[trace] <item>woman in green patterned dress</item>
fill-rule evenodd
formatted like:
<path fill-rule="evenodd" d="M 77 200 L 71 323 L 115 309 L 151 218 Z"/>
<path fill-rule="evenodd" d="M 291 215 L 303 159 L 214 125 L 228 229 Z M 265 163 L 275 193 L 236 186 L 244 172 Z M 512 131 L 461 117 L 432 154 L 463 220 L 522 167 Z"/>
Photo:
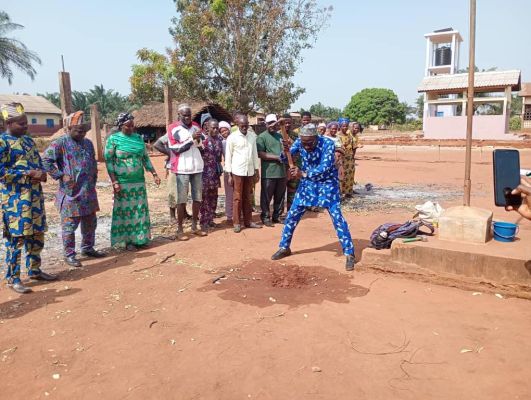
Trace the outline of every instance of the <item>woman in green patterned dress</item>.
<path fill-rule="evenodd" d="M 114 194 L 111 235 L 111 246 L 126 247 L 129 251 L 146 246 L 150 239 L 150 221 L 144 174 L 144 169 L 152 173 L 156 184 L 160 186 L 160 180 L 150 160 L 142 137 L 134 131 L 133 115 L 127 113 L 121 113 L 115 123 L 119 130 L 108 138 L 105 148 L 106 167 L 112 183 Z"/>

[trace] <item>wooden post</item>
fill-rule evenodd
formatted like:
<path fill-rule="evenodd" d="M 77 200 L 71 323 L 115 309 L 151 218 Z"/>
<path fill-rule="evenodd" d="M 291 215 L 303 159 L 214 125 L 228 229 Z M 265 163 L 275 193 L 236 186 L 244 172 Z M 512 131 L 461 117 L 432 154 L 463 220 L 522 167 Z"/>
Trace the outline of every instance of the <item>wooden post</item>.
<path fill-rule="evenodd" d="M 171 87 L 169 85 L 165 85 L 164 88 L 164 108 L 166 124 L 166 131 L 168 127 L 174 120 L 173 117 L 173 99 Z"/>
<path fill-rule="evenodd" d="M 465 171 L 464 188 L 464 195 L 463 204 L 466 206 L 470 206 L 471 191 L 471 167 L 472 133 L 474 109 L 474 90 L 475 56 L 475 44 L 476 22 L 476 0 L 470 0 L 470 15 L 469 60 L 467 103 L 467 120 L 466 143 Z"/>
<path fill-rule="evenodd" d="M 97 104 L 93 104 L 90 106 L 91 114 L 91 128 L 89 138 L 92 142 L 94 146 L 96 159 L 99 162 L 104 161 L 101 134 L 99 113 Z"/>
<path fill-rule="evenodd" d="M 102 148 L 105 148 L 106 142 L 108 135 L 109 131 L 108 124 L 104 123 L 102 129 L 101 134 L 101 138 Z"/>
<path fill-rule="evenodd" d="M 73 112 L 71 86 L 69 73 L 64 71 L 59 73 L 60 98 L 63 119 L 64 118 Z"/>

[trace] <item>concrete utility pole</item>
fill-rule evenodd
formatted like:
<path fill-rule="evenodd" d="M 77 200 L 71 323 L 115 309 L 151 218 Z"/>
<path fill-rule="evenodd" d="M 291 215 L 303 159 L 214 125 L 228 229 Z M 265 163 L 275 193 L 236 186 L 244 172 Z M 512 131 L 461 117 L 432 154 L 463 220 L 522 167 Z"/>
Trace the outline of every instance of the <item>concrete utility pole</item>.
<path fill-rule="evenodd" d="M 101 136 L 100 121 L 98 108 L 97 104 L 93 104 L 90 106 L 91 116 L 91 129 L 88 136 L 89 140 L 91 140 L 94 146 L 96 160 L 99 162 L 104 161 L 102 142 Z"/>
<path fill-rule="evenodd" d="M 465 174 L 464 187 L 464 195 L 463 204 L 466 206 L 470 206 L 471 189 L 471 162 L 472 140 L 473 119 L 474 111 L 474 87 L 475 65 L 475 42 L 476 20 L 476 0 L 470 0 L 470 22 L 469 63 L 468 80 L 467 103 L 467 121 L 466 144 Z"/>

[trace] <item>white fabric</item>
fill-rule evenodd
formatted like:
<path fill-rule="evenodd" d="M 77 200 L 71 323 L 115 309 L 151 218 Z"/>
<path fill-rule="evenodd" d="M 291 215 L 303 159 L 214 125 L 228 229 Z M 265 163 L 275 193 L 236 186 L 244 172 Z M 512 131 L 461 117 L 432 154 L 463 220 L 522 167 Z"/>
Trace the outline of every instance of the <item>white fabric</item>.
<path fill-rule="evenodd" d="M 177 155 L 178 159 L 177 170 L 172 172 L 182 174 L 189 174 L 202 173 L 204 166 L 203 160 L 200 151 L 197 146 L 197 143 L 194 141 L 192 136 L 198 129 L 197 127 L 192 125 L 190 129 L 188 129 L 181 125 L 171 127 L 170 125 L 172 137 L 180 142 L 173 145 L 169 145 L 169 149 L 178 149 L 186 144 L 191 142 L 193 143 L 190 149 Z"/>
<path fill-rule="evenodd" d="M 433 223 L 437 223 L 441 215 L 444 210 L 438 203 L 434 203 L 430 201 L 428 201 L 421 205 L 416 205 L 415 208 L 417 212 L 416 216 L 420 219 L 427 222 Z"/>
<path fill-rule="evenodd" d="M 268 123 L 273 122 L 277 122 L 277 118 L 275 114 L 268 114 L 265 119 L 265 122 Z"/>
<path fill-rule="evenodd" d="M 238 176 L 253 176 L 258 169 L 260 164 L 257 152 L 256 143 L 256 134 L 249 129 L 246 135 L 244 135 L 238 130 L 229 135 L 226 142 L 225 161 L 225 171 Z"/>

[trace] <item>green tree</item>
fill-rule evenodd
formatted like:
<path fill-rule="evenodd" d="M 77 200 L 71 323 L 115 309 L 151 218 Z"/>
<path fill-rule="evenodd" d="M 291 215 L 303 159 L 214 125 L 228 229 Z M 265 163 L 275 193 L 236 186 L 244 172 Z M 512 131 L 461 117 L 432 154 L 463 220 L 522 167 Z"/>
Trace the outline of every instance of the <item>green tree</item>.
<path fill-rule="evenodd" d="M 293 84 L 292 79 L 302 59 L 302 51 L 312 47 L 320 31 L 330 16 L 331 8 L 319 9 L 316 0 L 175 0 L 177 14 L 170 29 L 176 46 L 168 58 L 174 68 L 175 97 L 215 101 L 230 109 L 238 109 L 245 112 L 260 108 L 278 112 L 285 111 L 304 90 Z M 158 63 L 149 61 L 142 67 L 133 67 L 132 87 L 135 98 L 153 99 L 160 95 L 159 73 L 153 74 L 153 66 Z"/>
<path fill-rule="evenodd" d="M 163 89 L 165 85 L 171 86 L 175 94 L 178 94 L 178 88 L 176 78 L 176 70 L 175 66 L 178 61 L 175 56 L 174 52 L 169 51 L 168 56 L 149 49 L 143 48 L 137 52 L 137 57 L 141 63 L 132 65 L 132 75 L 130 78 L 132 100 L 140 104 L 145 104 L 152 101 L 162 102 L 164 98 Z"/>
<path fill-rule="evenodd" d="M 10 32 L 19 29 L 24 29 L 23 25 L 12 22 L 8 14 L 4 11 L 0 11 L 0 76 L 8 81 L 11 86 L 14 75 L 11 64 L 25 73 L 33 80 L 36 74 L 34 63 L 41 65 L 41 61 L 36 53 L 28 49 L 21 41 L 7 36 Z"/>
<path fill-rule="evenodd" d="M 517 115 L 521 115 L 522 111 L 522 108 L 523 98 L 517 95 L 518 94 L 513 94 L 512 97 L 511 105 L 510 110 L 510 115 L 513 116 Z"/>
<path fill-rule="evenodd" d="M 325 106 L 320 102 L 309 107 L 309 112 L 313 115 L 325 118 L 328 120 L 337 120 L 341 115 L 341 109 L 335 107 Z"/>
<path fill-rule="evenodd" d="M 100 114 L 100 118 L 103 122 L 112 123 L 120 112 L 128 112 L 138 107 L 128 99 L 129 98 L 111 89 L 107 90 L 101 85 L 95 87 L 86 92 L 80 91 L 72 91 L 72 106 L 74 110 L 84 111 L 88 117 L 90 114 L 90 106 L 97 103 Z M 59 93 L 55 92 L 53 93 L 37 94 L 46 98 L 58 107 L 61 107 Z"/>
<path fill-rule="evenodd" d="M 417 98 L 415 102 L 416 108 L 415 106 L 416 110 L 415 112 L 417 116 L 419 119 L 423 119 L 424 111 L 424 94 L 420 94 Z"/>
<path fill-rule="evenodd" d="M 395 123 L 404 123 L 406 119 L 407 109 L 404 103 L 400 103 L 397 95 L 392 90 L 380 88 L 366 88 L 352 96 L 351 100 L 344 110 L 344 114 L 350 118 L 360 122 L 364 125 L 374 124 L 377 125 L 389 125 Z"/>
<path fill-rule="evenodd" d="M 60 96 L 58 92 L 54 92 L 50 93 L 48 92 L 46 93 L 37 93 L 37 96 L 40 96 L 45 98 L 57 107 L 60 108 L 61 108 L 60 100 Z"/>

